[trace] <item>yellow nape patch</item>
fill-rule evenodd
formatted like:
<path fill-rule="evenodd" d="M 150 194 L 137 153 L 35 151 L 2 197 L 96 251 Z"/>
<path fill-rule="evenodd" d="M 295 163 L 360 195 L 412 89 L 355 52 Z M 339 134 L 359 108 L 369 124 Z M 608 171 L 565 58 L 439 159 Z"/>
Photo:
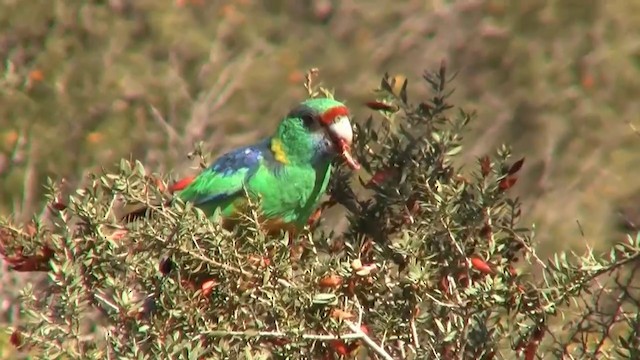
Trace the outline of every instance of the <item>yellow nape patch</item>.
<path fill-rule="evenodd" d="M 288 159 L 283 148 L 282 143 L 279 139 L 272 139 L 271 144 L 271 149 L 274 154 L 275 159 L 279 162 L 283 163 L 284 164 L 288 164 Z"/>

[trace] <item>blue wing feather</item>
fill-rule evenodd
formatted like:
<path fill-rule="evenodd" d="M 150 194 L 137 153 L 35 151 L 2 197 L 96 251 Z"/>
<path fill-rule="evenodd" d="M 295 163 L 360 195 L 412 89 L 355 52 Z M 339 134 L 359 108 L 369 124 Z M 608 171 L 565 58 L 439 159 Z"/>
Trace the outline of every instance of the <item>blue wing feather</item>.
<path fill-rule="evenodd" d="M 255 171 L 263 158 L 263 150 L 256 146 L 246 146 L 248 147 L 239 148 L 225 154 L 215 161 L 208 169 L 223 176 L 232 176 L 240 170 L 246 169 L 255 172 Z M 248 173 L 248 176 L 253 175 Z"/>
<path fill-rule="evenodd" d="M 195 179 L 193 183 L 190 185 L 191 189 L 185 189 L 183 199 L 192 201 L 196 205 L 202 205 L 208 203 L 221 203 L 232 199 L 239 195 L 242 191 L 244 186 L 258 170 L 261 165 L 264 165 L 275 172 L 280 167 L 274 157 L 270 149 L 270 139 L 266 139 L 256 144 L 235 149 L 223 155 L 217 159 Z M 225 186 L 215 186 L 223 181 Z M 217 189 L 217 191 L 211 192 L 212 188 Z"/>

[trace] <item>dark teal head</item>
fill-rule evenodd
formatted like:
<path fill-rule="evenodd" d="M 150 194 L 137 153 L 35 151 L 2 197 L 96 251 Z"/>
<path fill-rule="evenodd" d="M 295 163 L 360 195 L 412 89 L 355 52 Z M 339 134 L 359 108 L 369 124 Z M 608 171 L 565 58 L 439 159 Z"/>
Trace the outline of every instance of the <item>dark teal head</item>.
<path fill-rule="evenodd" d="M 352 168 L 356 169 L 360 166 L 354 161 L 350 153 L 350 148 L 353 138 L 353 133 L 349 117 L 349 110 L 343 103 L 329 98 L 316 98 L 304 101 L 292 109 L 279 125 L 272 141 L 272 149 L 278 158 L 286 162 L 293 163 L 314 163 L 318 161 L 328 161 L 340 155 Z"/>

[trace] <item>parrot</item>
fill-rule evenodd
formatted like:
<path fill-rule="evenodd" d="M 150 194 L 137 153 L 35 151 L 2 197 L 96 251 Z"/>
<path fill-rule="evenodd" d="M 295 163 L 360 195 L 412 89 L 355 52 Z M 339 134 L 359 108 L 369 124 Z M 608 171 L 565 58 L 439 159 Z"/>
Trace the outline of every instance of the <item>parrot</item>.
<path fill-rule="evenodd" d="M 223 226 L 228 229 L 234 226 L 250 200 L 259 200 L 262 227 L 270 234 L 286 231 L 295 234 L 301 230 L 318 207 L 322 196 L 326 191 L 334 166 L 333 161 L 339 157 L 354 171 L 361 167 L 351 154 L 353 134 L 349 110 L 342 102 L 329 98 L 312 98 L 299 103 L 281 120 L 274 133 L 252 145 L 239 147 L 223 154 L 197 175 L 188 177 L 174 183 L 170 190 L 183 201 L 192 203 L 210 218 L 218 211 L 222 218 Z"/>
<path fill-rule="evenodd" d="M 334 160 L 339 157 L 353 170 L 359 170 L 360 164 L 352 157 L 351 150 L 354 135 L 350 119 L 349 109 L 341 102 L 328 98 L 315 98 L 305 100 L 292 109 L 281 121 L 272 135 L 252 145 L 237 148 L 222 155 L 197 175 L 186 177 L 174 183 L 168 190 L 184 201 L 192 203 L 211 218 L 218 210 L 223 219 L 223 227 L 228 229 L 233 226 L 251 198 L 260 200 L 263 227 L 269 235 L 285 231 L 294 236 L 303 228 L 320 204 L 321 197 L 325 193 L 332 173 Z M 53 254 L 47 247 L 42 254 L 31 256 L 18 255 L 9 257 L 0 249 L 0 255 L 16 271 L 50 271 L 49 263 Z M 130 221 L 145 215 L 149 209 L 143 206 L 132 211 L 126 211 L 121 220 Z"/>

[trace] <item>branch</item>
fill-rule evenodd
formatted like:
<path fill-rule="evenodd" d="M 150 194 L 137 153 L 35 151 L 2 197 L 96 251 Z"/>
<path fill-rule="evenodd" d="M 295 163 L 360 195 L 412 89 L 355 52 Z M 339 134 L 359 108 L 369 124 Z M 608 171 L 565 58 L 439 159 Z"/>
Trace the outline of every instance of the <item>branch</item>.
<path fill-rule="evenodd" d="M 412 340 L 413 344 L 416 349 L 416 350 L 420 348 L 420 345 L 414 316 L 412 316 L 412 317 L 409 324 L 410 325 L 411 335 Z"/>
<path fill-rule="evenodd" d="M 350 321 L 345 320 L 345 324 L 356 334 L 360 335 L 360 337 L 373 351 L 384 359 L 389 360 L 394 360 L 384 349 L 371 339 L 368 335 L 363 332 L 359 326 Z"/>
<path fill-rule="evenodd" d="M 291 337 L 293 334 L 277 331 L 254 331 L 250 330 L 244 331 L 220 330 L 213 330 L 202 333 L 204 335 L 215 337 L 236 337 L 251 338 L 255 337 L 272 338 L 284 338 Z M 340 335 L 307 334 L 302 334 L 301 338 L 305 340 L 326 341 L 363 339 L 367 336 L 361 331 L 359 333 L 355 333 Z"/>
<path fill-rule="evenodd" d="M 534 249 L 521 239 L 517 233 L 512 229 L 502 226 L 504 227 L 500 227 L 500 229 L 509 233 L 513 238 L 515 240 L 521 244 L 527 252 L 531 254 L 531 255 L 536 261 L 543 269 L 547 269 L 547 266 L 544 262 L 544 261 L 540 259 Z"/>

